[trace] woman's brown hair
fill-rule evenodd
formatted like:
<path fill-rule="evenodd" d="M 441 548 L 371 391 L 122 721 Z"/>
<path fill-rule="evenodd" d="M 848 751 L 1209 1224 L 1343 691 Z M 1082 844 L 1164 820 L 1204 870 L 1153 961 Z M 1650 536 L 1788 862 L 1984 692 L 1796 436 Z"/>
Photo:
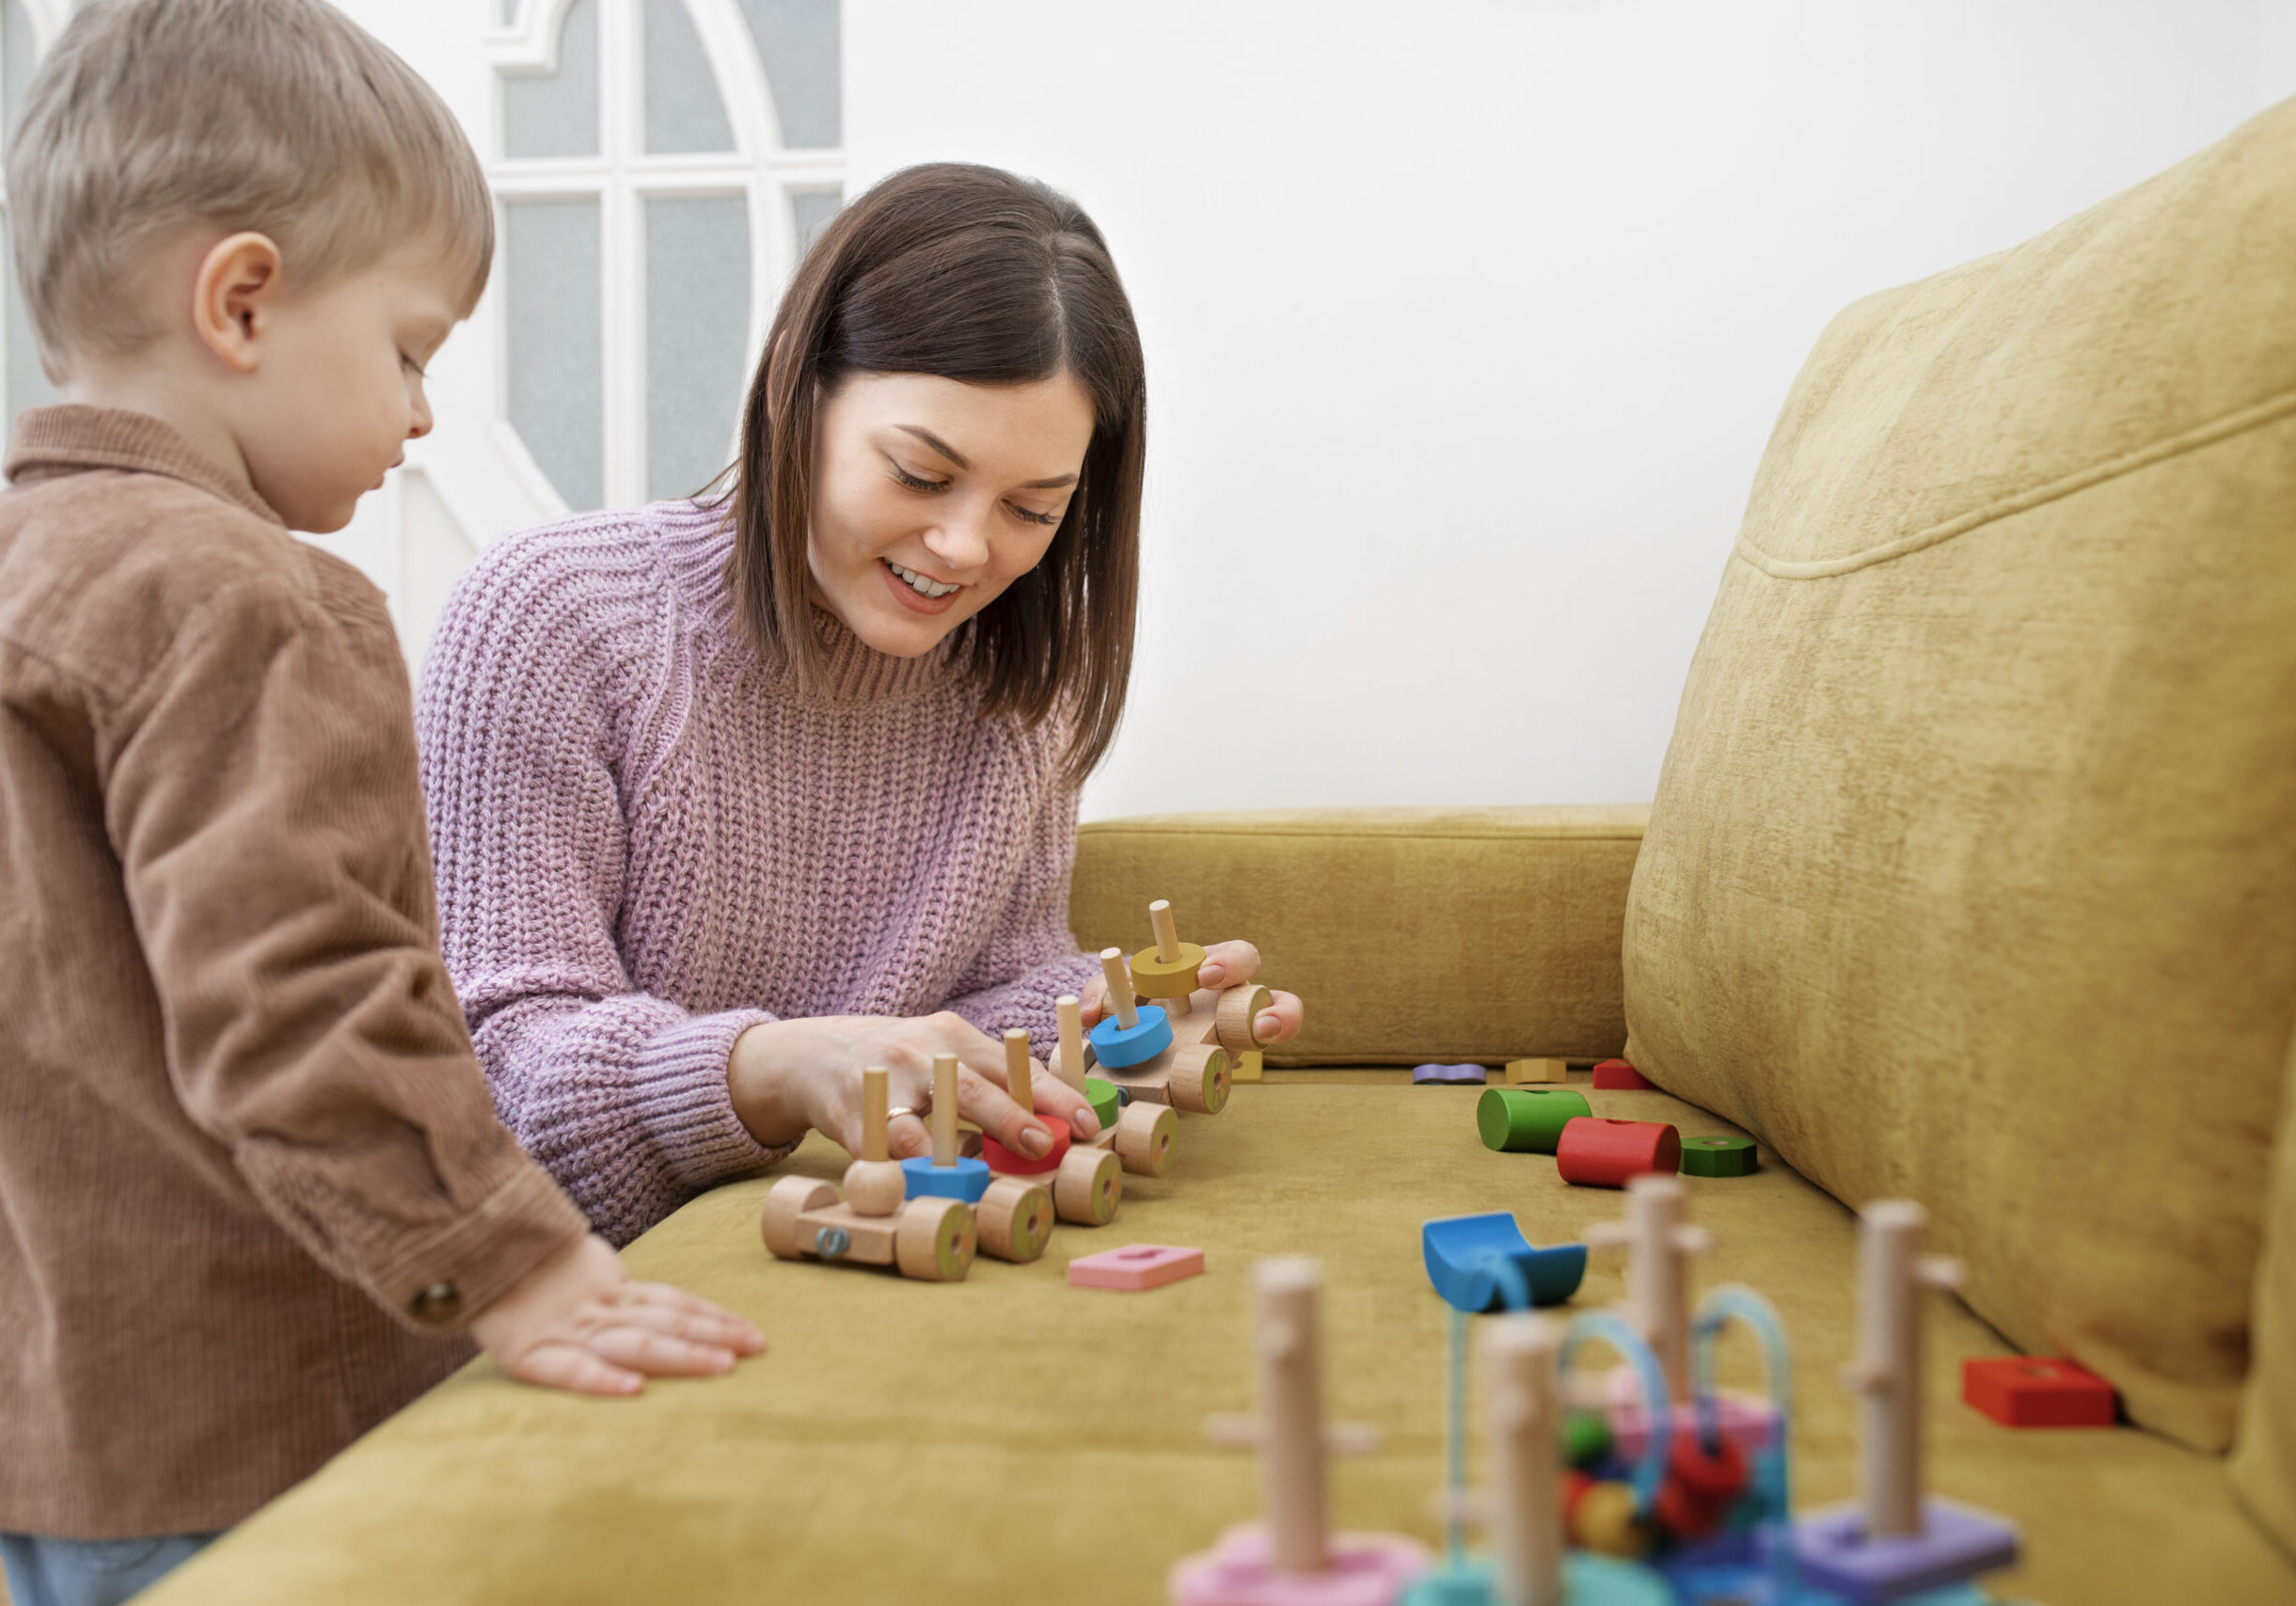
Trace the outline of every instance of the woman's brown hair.
<path fill-rule="evenodd" d="M 973 384 L 1007 386 L 1072 374 L 1093 402 L 1094 426 L 1075 493 L 1043 560 L 963 627 L 958 649 L 987 717 L 1010 716 L 1032 727 L 1058 709 L 1071 724 L 1065 769 L 1078 780 L 1104 755 L 1121 717 L 1133 644 L 1145 427 L 1145 368 L 1132 310 L 1100 233 L 1080 206 L 1044 184 L 987 167 L 933 163 L 887 177 L 838 215 L 808 252 L 782 302 L 746 403 L 730 493 L 736 534 L 727 577 L 737 612 L 762 652 L 793 663 L 802 680 L 817 673 L 819 649 L 810 620 L 807 546 L 819 409 L 850 374 L 926 374 Z"/>

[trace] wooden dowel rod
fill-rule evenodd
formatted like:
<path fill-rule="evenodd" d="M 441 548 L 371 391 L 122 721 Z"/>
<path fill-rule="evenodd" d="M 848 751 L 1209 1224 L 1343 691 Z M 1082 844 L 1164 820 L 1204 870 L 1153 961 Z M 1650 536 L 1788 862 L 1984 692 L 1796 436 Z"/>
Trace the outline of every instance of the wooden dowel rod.
<path fill-rule="evenodd" d="M 1081 1000 L 1075 995 L 1062 995 L 1055 1000 L 1059 1038 L 1060 1066 L 1063 1077 L 1072 1089 L 1082 1091 L 1084 1077 L 1084 1043 L 1081 1015 Z"/>
<path fill-rule="evenodd" d="M 1138 1027 L 1139 1018 L 1129 973 L 1122 950 L 1116 946 L 1102 950 L 1100 957 L 1107 983 L 1110 1005 L 1123 1029 L 1130 1031 Z"/>
<path fill-rule="evenodd" d="M 889 1076 L 885 1067 L 870 1066 L 863 1070 L 863 1145 L 861 1158 L 872 1162 L 886 1162 L 889 1158 L 888 1120 L 889 1099 Z"/>
<path fill-rule="evenodd" d="M 958 1060 L 955 1055 L 939 1055 L 934 1059 L 934 1088 L 931 1112 L 932 1163 L 937 1167 L 954 1167 L 958 1157 Z"/>
<path fill-rule="evenodd" d="M 1004 1035 L 1009 1094 L 1024 1112 L 1034 1113 L 1032 1074 L 1028 1033 L 1022 1028 L 1008 1028 Z"/>
<path fill-rule="evenodd" d="M 1149 913 L 1160 962 L 1168 964 L 1176 963 L 1181 959 L 1175 920 L 1168 900 L 1159 899 L 1149 903 Z"/>

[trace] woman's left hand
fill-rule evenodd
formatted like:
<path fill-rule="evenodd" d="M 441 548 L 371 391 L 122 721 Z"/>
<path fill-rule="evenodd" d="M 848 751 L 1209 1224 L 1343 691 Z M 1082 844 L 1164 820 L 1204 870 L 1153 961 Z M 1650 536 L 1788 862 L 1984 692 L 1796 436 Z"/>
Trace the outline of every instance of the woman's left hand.
<path fill-rule="evenodd" d="M 1215 991 L 1251 981 L 1262 963 L 1258 948 L 1249 943 L 1236 941 L 1209 946 L 1198 972 L 1198 987 Z M 1272 991 L 1270 1006 L 1258 1016 L 1255 1025 L 1257 1040 L 1263 1045 L 1285 1042 L 1297 1036 L 1304 1023 L 1304 1004 L 1295 994 Z M 1088 983 L 1080 999 L 1084 1022 L 1088 1027 L 1106 1014 L 1106 978 L 1098 977 Z"/>

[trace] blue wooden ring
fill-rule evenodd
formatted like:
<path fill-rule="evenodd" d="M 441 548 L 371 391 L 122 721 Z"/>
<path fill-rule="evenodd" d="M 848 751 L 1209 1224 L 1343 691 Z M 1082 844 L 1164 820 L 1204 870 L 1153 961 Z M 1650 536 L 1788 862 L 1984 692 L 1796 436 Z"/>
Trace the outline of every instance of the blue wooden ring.
<path fill-rule="evenodd" d="M 989 1165 L 979 1158 L 960 1156 L 953 1167 L 937 1167 L 928 1155 L 901 1161 L 907 1198 L 938 1197 L 958 1199 L 969 1204 L 978 1204 L 993 1180 Z"/>
<path fill-rule="evenodd" d="M 1162 1008 L 1152 1005 L 1138 1008 L 1139 1025 L 1128 1031 L 1113 1013 L 1093 1026 L 1089 1035 L 1099 1064 L 1111 1070 L 1122 1069 L 1152 1059 L 1172 1042 L 1172 1032 L 1168 1017 Z"/>

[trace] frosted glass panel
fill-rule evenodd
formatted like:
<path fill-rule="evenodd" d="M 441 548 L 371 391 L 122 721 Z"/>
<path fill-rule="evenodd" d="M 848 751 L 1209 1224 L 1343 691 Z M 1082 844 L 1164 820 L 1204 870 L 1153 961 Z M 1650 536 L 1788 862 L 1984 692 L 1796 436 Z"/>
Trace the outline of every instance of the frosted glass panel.
<path fill-rule="evenodd" d="M 689 496 L 725 468 L 746 381 L 752 267 L 746 200 L 741 197 L 655 198 L 646 199 L 647 486 L 650 499 Z"/>
<path fill-rule="evenodd" d="M 0 226 L 0 256 L 5 256 L 6 341 L 6 404 L 8 428 L 12 431 L 15 416 L 29 408 L 49 405 L 59 398 L 41 368 L 31 326 L 19 291 L 9 231 Z"/>
<path fill-rule="evenodd" d="M 547 76 L 504 75 L 504 155 L 512 159 L 595 156 L 600 150 L 598 0 L 575 0 L 565 14 L 559 43 L 558 72 Z"/>
<path fill-rule="evenodd" d="M 842 189 L 827 191 L 807 191 L 795 193 L 790 197 L 798 255 L 801 259 L 818 234 L 842 206 Z"/>
<path fill-rule="evenodd" d="M 781 122 L 784 146 L 792 149 L 830 149 L 842 144 L 840 0 L 740 0 L 740 7 L 757 46 Z"/>
<path fill-rule="evenodd" d="M 12 135 L 24 109 L 29 86 L 37 67 L 38 54 L 29 17 L 20 0 L 8 0 L 0 13 L 0 56 L 5 56 L 5 78 L 0 80 L 0 96 L 4 96 L 6 132 Z"/>
<path fill-rule="evenodd" d="M 731 127 L 704 47 L 683 0 L 644 0 L 644 78 L 646 151 L 653 153 L 731 151 L 735 147 Z"/>
<path fill-rule="evenodd" d="M 600 207 L 596 199 L 515 199 L 505 203 L 503 237 L 508 417 L 538 465 L 573 510 L 592 510 L 603 504 L 602 262 Z"/>

